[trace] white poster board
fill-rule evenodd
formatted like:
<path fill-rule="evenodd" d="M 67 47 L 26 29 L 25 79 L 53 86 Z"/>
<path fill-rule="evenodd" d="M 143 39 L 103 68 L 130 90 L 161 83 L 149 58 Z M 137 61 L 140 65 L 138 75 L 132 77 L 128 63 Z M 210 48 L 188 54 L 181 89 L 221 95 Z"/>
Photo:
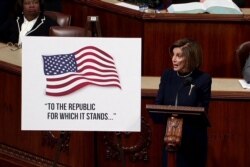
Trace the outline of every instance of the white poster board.
<path fill-rule="evenodd" d="M 82 131 L 140 131 L 141 117 L 141 39 L 137 38 L 95 38 L 61 37 L 25 37 L 23 41 L 22 50 L 22 130 L 39 130 Z"/>

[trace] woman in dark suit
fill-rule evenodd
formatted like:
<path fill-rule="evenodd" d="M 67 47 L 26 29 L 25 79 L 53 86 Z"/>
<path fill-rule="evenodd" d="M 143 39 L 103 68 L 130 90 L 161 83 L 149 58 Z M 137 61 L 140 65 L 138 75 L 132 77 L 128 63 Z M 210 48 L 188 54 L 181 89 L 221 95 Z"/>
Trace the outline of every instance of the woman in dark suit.
<path fill-rule="evenodd" d="M 57 25 L 57 23 L 51 19 L 43 15 L 43 5 L 42 0 L 20 0 L 18 4 L 19 9 L 20 13 L 17 17 L 15 21 L 11 21 L 9 24 L 8 29 L 5 31 L 8 31 L 8 35 L 6 38 L 6 42 L 18 43 L 20 45 L 22 44 L 22 40 L 24 36 L 48 36 L 50 27 L 53 26 Z"/>
<path fill-rule="evenodd" d="M 162 75 L 157 96 L 156 99 L 156 103 L 162 105 L 167 105 L 190 106 L 194 107 L 199 106 L 204 107 L 207 112 L 209 104 L 211 93 L 211 85 L 212 81 L 210 76 L 199 69 L 201 65 L 202 61 L 202 53 L 200 45 L 195 41 L 188 39 L 182 39 L 175 42 L 170 48 L 170 53 L 173 65 L 172 69 L 167 69 Z M 183 127 L 181 144 L 177 152 L 177 167 L 205 167 L 206 162 L 207 150 L 207 126 L 199 124 L 194 120 L 184 118 L 183 123 Z M 167 161 L 165 157 L 168 151 L 164 150 L 164 167 L 166 167 Z"/>

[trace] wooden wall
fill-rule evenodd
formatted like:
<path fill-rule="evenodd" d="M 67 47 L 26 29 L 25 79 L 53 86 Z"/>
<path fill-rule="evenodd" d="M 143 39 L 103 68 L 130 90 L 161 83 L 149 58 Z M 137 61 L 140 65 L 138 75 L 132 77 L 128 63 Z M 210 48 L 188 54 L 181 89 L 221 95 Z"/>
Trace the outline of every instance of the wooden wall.
<path fill-rule="evenodd" d="M 0 110 L 0 167 L 29 167 L 38 166 L 49 167 L 53 166 L 55 160 L 57 155 L 57 143 L 60 137 L 60 132 L 56 132 L 28 131 L 21 131 L 21 72 L 20 67 L 16 69 L 3 62 L 0 61 Z M 79 131 L 74 133 L 70 134 L 70 142 L 67 140 L 61 144 L 62 148 L 59 157 L 60 162 L 58 166 L 67 166 L 67 164 L 73 167 L 94 167 L 94 133 L 88 132 L 80 133 Z"/>
<path fill-rule="evenodd" d="M 93 15 L 100 17 L 101 28 L 103 37 L 138 37 L 142 38 L 142 75 L 147 76 L 160 76 L 165 68 L 171 68 L 171 60 L 168 53 L 168 48 L 175 40 L 186 37 L 199 41 L 203 49 L 204 59 L 202 69 L 212 75 L 212 77 L 241 77 L 240 72 L 237 66 L 237 59 L 235 55 L 235 52 L 238 46 L 242 43 L 249 40 L 250 32 L 250 22 L 248 15 L 223 15 L 201 14 L 190 15 L 188 14 L 169 14 L 163 13 L 159 14 L 151 13 L 143 13 L 96 0 L 86 1 L 77 1 L 63 0 L 64 12 L 72 15 L 72 25 L 84 26 L 86 22 L 86 17 Z"/>
<path fill-rule="evenodd" d="M 0 127 L 0 166 L 17 167 L 37 167 L 35 166 L 49 167 L 53 166 L 56 158 L 57 146 L 60 146 L 62 149 L 58 157 L 58 167 L 114 167 L 126 165 L 128 167 L 161 167 L 164 129 L 164 125 L 155 123 L 149 114 L 145 109 L 146 104 L 153 104 L 155 99 L 156 89 L 149 94 L 145 94 L 145 90 L 142 90 L 142 106 L 141 104 L 142 117 L 141 132 L 136 133 L 90 132 L 70 132 L 63 142 L 58 144 L 60 137 L 60 132 L 21 131 L 21 74 L 5 69 L 0 62 Z M 212 98 L 208 114 L 210 122 L 212 126 L 208 129 L 208 167 L 222 166 L 233 167 L 245 167 L 250 165 L 250 160 L 248 157 L 250 153 L 250 144 L 249 140 L 250 134 L 249 124 L 250 114 L 249 110 L 250 104 L 250 94 L 246 92 L 244 96 L 239 93 L 232 90 L 231 95 L 229 91 L 225 96 L 224 92 L 212 92 Z M 127 111 L 128 113 L 133 111 Z"/>
<path fill-rule="evenodd" d="M 175 40 L 185 36 L 190 36 L 200 41 L 204 51 L 204 63 L 202 68 L 214 77 L 239 77 L 240 75 L 236 68 L 237 64 L 234 52 L 238 45 L 243 42 L 249 40 L 250 32 L 249 16 L 236 16 L 208 15 L 202 14 L 190 16 L 191 15 L 175 15 L 147 13 L 142 13 L 119 7 L 95 0 L 84 0 L 80 1 L 72 0 L 62 0 L 63 11 L 72 15 L 72 24 L 84 27 L 87 15 L 96 15 L 100 17 L 102 33 L 104 37 L 141 37 L 143 42 L 142 49 L 142 75 L 148 75 L 159 76 L 166 67 L 170 67 L 170 60 L 168 59 L 167 48 Z M 124 166 L 124 163 L 128 167 L 161 167 L 161 151 L 163 147 L 163 139 L 164 126 L 153 122 L 145 108 L 145 104 L 150 104 L 154 102 L 154 95 L 142 96 L 142 132 L 134 133 L 74 132 L 70 133 L 70 140 L 65 140 L 62 151 L 59 157 L 59 166 L 84 167 L 111 167 Z M 35 131 L 21 131 L 21 73 L 20 68 L 14 70 L 1 62 L 0 69 L 0 166 L 15 167 L 52 166 L 54 161 L 57 148 L 56 143 L 60 137 L 60 132 L 55 132 L 51 133 Z M 248 139 L 250 137 L 249 122 L 250 117 L 249 110 L 250 98 L 241 98 L 225 97 L 220 95 L 212 97 L 209 116 L 212 126 L 209 130 L 209 140 L 208 167 L 226 166 L 229 167 L 245 167 L 250 165 L 250 160 L 248 156 L 250 153 L 250 145 Z M 122 150 L 118 147 L 119 140 L 121 140 Z"/>

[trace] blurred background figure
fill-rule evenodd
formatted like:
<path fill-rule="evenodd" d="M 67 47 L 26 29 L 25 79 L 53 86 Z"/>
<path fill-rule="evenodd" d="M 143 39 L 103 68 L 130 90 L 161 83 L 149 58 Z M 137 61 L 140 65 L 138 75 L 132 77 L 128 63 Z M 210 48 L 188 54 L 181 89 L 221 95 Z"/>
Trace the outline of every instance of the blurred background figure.
<path fill-rule="evenodd" d="M 17 11 L 18 17 L 17 15 L 16 19 L 11 19 L 7 24 L 4 31 L 6 35 L 4 39 L 6 43 L 7 42 L 18 43 L 18 45 L 22 45 L 22 40 L 24 36 L 49 36 L 49 30 L 51 26 L 56 26 L 57 24 L 55 21 L 45 16 L 44 16 L 43 12 L 44 10 L 43 5 L 43 1 L 41 0 L 19 0 L 17 4 Z"/>

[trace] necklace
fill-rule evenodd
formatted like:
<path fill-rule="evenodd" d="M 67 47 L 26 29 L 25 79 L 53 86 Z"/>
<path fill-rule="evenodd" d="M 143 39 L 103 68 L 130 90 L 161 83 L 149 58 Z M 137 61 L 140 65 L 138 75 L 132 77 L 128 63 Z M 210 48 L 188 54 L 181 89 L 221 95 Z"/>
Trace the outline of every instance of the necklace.
<path fill-rule="evenodd" d="M 184 78 L 190 76 L 191 75 L 193 71 L 192 71 L 186 75 L 180 75 L 178 71 L 177 72 L 177 76 Z"/>

